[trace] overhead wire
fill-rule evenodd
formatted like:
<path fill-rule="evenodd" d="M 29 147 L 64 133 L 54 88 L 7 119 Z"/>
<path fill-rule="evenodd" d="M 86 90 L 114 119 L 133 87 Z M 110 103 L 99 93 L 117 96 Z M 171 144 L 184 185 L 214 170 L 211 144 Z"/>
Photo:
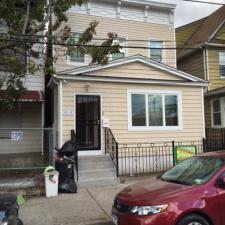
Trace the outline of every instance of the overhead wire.
<path fill-rule="evenodd" d="M 210 4 L 215 5 L 219 5 L 224 6 L 225 4 L 225 3 L 216 2 L 212 2 L 197 0 L 179 0 L 181 1 L 192 2 L 197 3 Z"/>

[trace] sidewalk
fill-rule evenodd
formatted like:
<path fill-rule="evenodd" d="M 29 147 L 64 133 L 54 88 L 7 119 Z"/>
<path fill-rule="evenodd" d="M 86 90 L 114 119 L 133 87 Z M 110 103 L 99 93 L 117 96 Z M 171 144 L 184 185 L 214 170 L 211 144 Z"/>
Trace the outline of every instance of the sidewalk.
<path fill-rule="evenodd" d="M 112 225 L 111 220 L 111 208 L 113 203 L 114 197 L 120 190 L 133 183 L 137 183 L 139 179 L 135 180 L 129 181 L 124 184 L 120 184 L 116 186 L 100 187 L 91 188 L 85 189 L 79 189 L 77 194 L 60 194 L 59 196 L 51 198 L 47 198 L 43 197 L 28 199 L 26 203 L 20 208 L 20 217 L 23 221 L 25 225 Z"/>

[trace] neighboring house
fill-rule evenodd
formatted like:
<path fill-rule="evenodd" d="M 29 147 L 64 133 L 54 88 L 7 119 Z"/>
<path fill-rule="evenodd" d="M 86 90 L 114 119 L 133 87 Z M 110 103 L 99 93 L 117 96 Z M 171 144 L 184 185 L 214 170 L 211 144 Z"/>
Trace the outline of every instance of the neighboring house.
<path fill-rule="evenodd" d="M 208 80 L 210 83 L 209 87 L 205 91 L 205 118 L 206 128 L 221 128 L 225 127 L 225 22 L 225 5 L 207 17 L 189 24 L 183 26 L 176 29 L 176 37 L 178 50 L 177 51 L 177 64 L 179 69 L 185 72 L 190 73 L 202 79 Z"/>
<path fill-rule="evenodd" d="M 0 168 L 17 168 L 30 167 L 43 166 L 43 130 L 42 130 L 44 122 L 44 77 L 43 73 L 37 73 L 34 75 L 27 75 L 23 82 L 26 89 L 25 93 L 21 96 L 18 103 L 15 108 L 11 109 L 6 109 L 0 104 L 0 164 Z M 1 98 L 3 98 L 6 93 L 6 88 L 4 85 L 0 92 L 0 102 L 1 104 Z M 7 71 L 3 71 L 4 67 L 2 64 L 0 75 L 2 77 L 7 76 Z"/>
<path fill-rule="evenodd" d="M 55 65 L 57 71 L 51 84 L 55 89 L 55 118 L 58 135 L 58 145 L 60 146 L 70 138 L 70 130 L 76 130 L 79 153 L 81 155 L 105 154 L 105 144 L 104 127 L 109 127 L 112 131 L 116 140 L 119 144 L 169 142 L 175 141 L 180 142 L 201 142 L 204 136 L 203 105 L 203 89 L 208 83 L 201 79 L 180 71 L 176 70 L 176 51 L 169 48 L 175 48 L 175 32 L 173 16 L 175 5 L 142 0 L 112 1 L 103 0 L 99 1 L 89 1 L 81 7 L 72 7 L 68 12 L 68 23 L 74 34 L 74 38 L 86 28 L 91 21 L 95 20 L 99 21 L 96 40 L 105 38 L 108 32 L 118 33 L 120 44 L 127 47 L 122 49 L 120 54 L 111 56 L 112 60 L 106 65 L 89 65 L 90 60 L 88 56 L 79 54 L 75 52 L 69 56 L 61 58 Z M 128 48 L 136 46 L 141 48 Z"/>

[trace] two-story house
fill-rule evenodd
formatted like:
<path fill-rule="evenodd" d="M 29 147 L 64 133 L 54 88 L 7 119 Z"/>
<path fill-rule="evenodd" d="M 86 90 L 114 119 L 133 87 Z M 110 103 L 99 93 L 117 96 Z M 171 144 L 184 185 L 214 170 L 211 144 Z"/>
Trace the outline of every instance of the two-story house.
<path fill-rule="evenodd" d="M 98 23 L 96 40 L 105 38 L 108 32 L 115 32 L 118 36 L 118 40 L 122 48 L 120 54 L 111 55 L 111 61 L 106 65 L 89 65 L 89 56 L 80 54 L 74 51 L 71 55 L 61 57 L 55 65 L 57 71 L 51 84 L 55 87 L 55 117 L 59 147 L 70 138 L 70 131 L 74 129 L 77 136 L 79 155 L 105 154 L 105 143 L 104 128 L 110 128 L 118 144 L 163 142 L 172 141 L 201 141 L 204 136 L 203 88 L 208 85 L 204 80 L 180 71 L 176 69 L 174 14 L 175 5 L 147 0 L 129 0 L 123 1 L 117 0 L 109 1 L 105 0 L 89 1 L 80 7 L 73 7 L 67 12 L 69 25 L 75 38 L 95 19 Z"/>
<path fill-rule="evenodd" d="M 176 29 L 177 47 L 178 47 L 177 54 L 178 69 L 194 75 L 202 79 L 208 80 L 210 84 L 204 95 L 205 99 L 205 122 L 207 128 L 220 128 L 225 127 L 225 79 L 225 23 L 224 25 L 225 17 L 225 5 L 210 15 L 202 19 L 183 26 Z"/>

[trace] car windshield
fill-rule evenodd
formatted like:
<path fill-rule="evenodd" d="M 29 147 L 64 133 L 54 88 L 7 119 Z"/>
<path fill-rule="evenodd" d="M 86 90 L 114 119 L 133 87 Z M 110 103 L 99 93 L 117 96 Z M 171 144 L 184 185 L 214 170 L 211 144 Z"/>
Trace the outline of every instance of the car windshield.
<path fill-rule="evenodd" d="M 188 159 L 182 162 L 176 166 L 164 173 L 160 178 L 164 181 L 171 182 L 180 184 L 191 185 L 199 185 L 207 182 L 218 170 L 223 165 L 223 161 L 222 159 L 217 157 L 212 157 L 196 156 Z"/>

